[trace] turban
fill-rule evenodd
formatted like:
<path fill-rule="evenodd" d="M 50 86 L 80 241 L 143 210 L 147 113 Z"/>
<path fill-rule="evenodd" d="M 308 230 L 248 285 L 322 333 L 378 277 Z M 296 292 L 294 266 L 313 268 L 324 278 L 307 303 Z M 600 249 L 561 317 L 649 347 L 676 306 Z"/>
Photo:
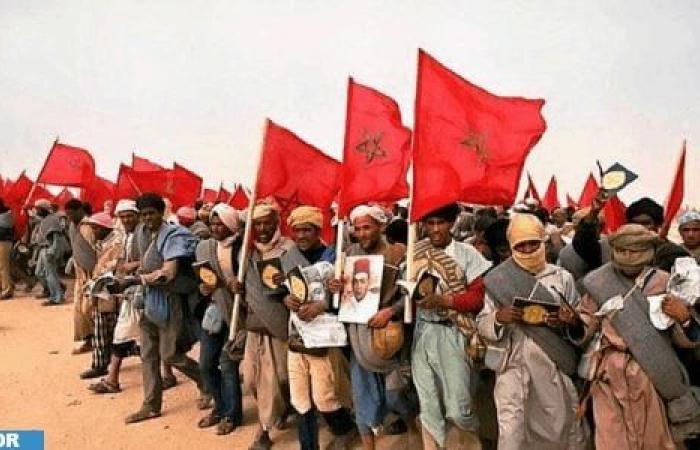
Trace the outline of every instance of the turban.
<path fill-rule="evenodd" d="M 222 222 L 231 232 L 235 233 L 239 230 L 240 226 L 240 218 L 239 213 L 236 209 L 231 206 L 224 203 L 218 203 L 211 211 L 211 216 L 215 215 L 219 217 Z"/>
<path fill-rule="evenodd" d="M 529 272 L 534 274 L 538 273 L 546 267 L 546 258 L 544 241 L 545 239 L 545 232 L 544 225 L 534 214 L 524 214 L 515 214 L 511 219 L 506 232 L 507 238 L 510 245 L 513 260 L 520 267 Z M 522 252 L 515 249 L 516 245 L 530 241 L 539 241 L 539 248 L 533 252 L 529 253 Z"/>
<path fill-rule="evenodd" d="M 39 208 L 41 208 L 49 210 L 51 207 L 51 203 L 49 200 L 45 199 L 42 198 L 42 199 L 35 200 L 34 207 Z"/>
<path fill-rule="evenodd" d="M 388 222 L 388 218 L 386 214 L 382 208 L 378 206 L 372 205 L 360 205 L 354 208 L 350 214 L 350 220 L 352 224 L 356 219 L 361 217 L 368 216 L 372 217 L 373 219 L 381 224 L 385 224 Z"/>
<path fill-rule="evenodd" d="M 700 222 L 700 213 L 696 211 L 688 211 L 686 212 L 680 216 L 678 220 L 679 228 L 692 222 Z"/>
<path fill-rule="evenodd" d="M 196 212 L 193 207 L 184 206 L 182 207 L 181 207 L 176 211 L 176 215 L 179 219 L 183 219 L 192 222 L 194 222 L 196 216 Z"/>
<path fill-rule="evenodd" d="M 95 225 L 105 228 L 110 229 L 114 228 L 113 220 L 111 216 L 107 213 L 103 212 L 98 212 L 89 217 L 86 221 L 88 224 Z"/>
<path fill-rule="evenodd" d="M 305 223 L 313 225 L 318 228 L 322 228 L 323 218 L 323 214 L 319 208 L 311 206 L 302 205 L 294 209 L 290 214 L 287 220 L 287 223 L 291 228 Z"/>
<path fill-rule="evenodd" d="M 659 238 L 657 234 L 641 225 L 635 224 L 627 224 L 622 226 L 608 238 L 610 245 L 614 248 L 627 250 L 640 251 L 651 249 L 659 242 Z"/>
<path fill-rule="evenodd" d="M 127 199 L 123 199 L 118 201 L 115 210 L 115 214 L 118 214 L 122 212 L 129 212 L 127 211 L 138 213 L 139 211 L 134 200 Z"/>
<path fill-rule="evenodd" d="M 354 261 L 353 272 L 353 277 L 357 277 L 360 274 L 367 274 L 369 277 L 370 266 L 370 262 L 367 258 L 362 258 Z"/>
<path fill-rule="evenodd" d="M 259 219 L 274 213 L 278 213 L 278 208 L 274 205 L 270 203 L 260 203 L 254 206 L 253 215 L 253 220 Z"/>
<path fill-rule="evenodd" d="M 626 211 L 626 218 L 627 222 L 631 222 L 636 217 L 645 214 L 651 217 L 656 225 L 661 225 L 664 220 L 664 211 L 663 207 L 650 198 L 645 197 L 629 205 Z"/>
<path fill-rule="evenodd" d="M 657 234 L 638 224 L 625 224 L 609 237 L 609 242 L 612 248 L 612 262 L 613 266 L 624 272 L 633 274 L 641 272 L 645 267 L 652 262 L 655 252 L 655 246 L 659 241 Z M 629 250 L 630 252 L 622 252 L 622 250 Z"/>

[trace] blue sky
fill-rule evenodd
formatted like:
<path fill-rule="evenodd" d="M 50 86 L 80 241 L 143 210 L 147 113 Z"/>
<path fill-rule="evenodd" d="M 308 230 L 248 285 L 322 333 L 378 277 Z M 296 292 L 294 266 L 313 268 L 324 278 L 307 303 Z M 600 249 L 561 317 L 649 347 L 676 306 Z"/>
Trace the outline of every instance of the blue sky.
<path fill-rule="evenodd" d="M 544 98 L 548 129 L 526 164 L 543 191 L 551 174 L 558 174 L 562 201 L 567 190 L 577 197 L 587 174 L 599 159 L 607 166 L 618 160 L 639 174 L 641 179 L 621 194 L 624 201 L 646 194 L 664 201 L 683 139 L 689 139 L 687 202 L 700 206 L 700 189 L 693 178 L 700 161 L 700 1 L 497 1 L 267 1 L 253 2 L 99 1 L 2 1 L 0 15 L 0 174 L 15 177 L 24 167 L 35 176 L 53 139 L 93 150 L 100 175 L 114 178 L 120 161 L 128 161 L 132 151 L 166 165 L 175 160 L 205 175 L 208 185 L 252 181 L 263 118 L 268 116 L 335 157 L 340 157 L 343 142 L 346 82 L 349 75 L 394 97 L 400 104 L 406 125 L 412 126 L 417 48 L 422 47 L 469 80 L 497 94 Z"/>

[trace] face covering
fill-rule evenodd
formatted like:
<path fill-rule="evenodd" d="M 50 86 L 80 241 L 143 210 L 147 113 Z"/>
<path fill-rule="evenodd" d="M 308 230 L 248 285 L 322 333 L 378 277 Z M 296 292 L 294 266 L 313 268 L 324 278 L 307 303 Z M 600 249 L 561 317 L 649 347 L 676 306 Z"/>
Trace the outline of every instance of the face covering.
<path fill-rule="evenodd" d="M 626 252 L 613 248 L 612 255 L 612 263 L 615 268 L 627 274 L 632 274 L 632 275 L 640 273 L 643 269 L 651 263 L 655 253 L 653 248 L 642 251 L 632 252 Z"/>
<path fill-rule="evenodd" d="M 532 274 L 536 274 L 543 270 L 546 265 L 545 245 L 542 241 L 537 250 L 531 253 L 525 253 L 512 249 L 512 257 L 515 263 L 522 268 Z"/>

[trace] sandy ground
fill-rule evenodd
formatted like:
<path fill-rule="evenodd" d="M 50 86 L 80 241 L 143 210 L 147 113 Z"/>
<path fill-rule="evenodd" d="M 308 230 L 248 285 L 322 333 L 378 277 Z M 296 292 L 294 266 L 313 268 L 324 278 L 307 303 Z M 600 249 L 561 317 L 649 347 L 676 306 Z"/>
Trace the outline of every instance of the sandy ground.
<path fill-rule="evenodd" d="M 138 358 L 129 358 L 123 365 L 120 394 L 100 396 L 91 393 L 87 388 L 88 382 L 79 379 L 78 374 L 90 366 L 91 354 L 72 355 L 72 304 L 42 308 L 40 300 L 29 297 L 16 297 L 0 303 L 0 429 L 44 429 L 47 449 L 123 449 L 136 450 L 150 448 L 177 449 L 247 449 L 255 433 L 256 415 L 254 401 L 247 396 L 244 402 L 244 425 L 228 436 L 215 436 L 215 428 L 200 430 L 195 424 L 206 413 L 197 409 L 196 404 L 198 393 L 194 384 L 178 374 L 178 385 L 164 394 L 163 416 L 157 419 L 127 426 L 123 423 L 124 417 L 138 409 L 142 399 L 140 362 Z M 399 449 L 420 448 L 418 436 L 380 437 L 380 449 Z M 288 430 L 272 432 L 275 449 L 297 449 L 296 431 L 293 426 Z M 321 431 L 321 447 L 331 438 L 324 426 Z"/>

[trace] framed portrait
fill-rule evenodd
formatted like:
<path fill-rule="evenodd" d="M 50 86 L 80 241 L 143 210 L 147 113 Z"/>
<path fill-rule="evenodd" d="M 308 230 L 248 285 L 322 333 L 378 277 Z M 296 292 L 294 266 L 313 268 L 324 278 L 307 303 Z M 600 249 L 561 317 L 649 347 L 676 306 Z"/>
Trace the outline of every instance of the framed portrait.
<path fill-rule="evenodd" d="M 342 322 L 366 324 L 373 315 L 378 311 L 384 262 L 384 257 L 380 255 L 369 255 L 365 256 L 351 256 L 346 258 L 344 269 L 344 286 L 340 304 L 338 318 Z"/>

